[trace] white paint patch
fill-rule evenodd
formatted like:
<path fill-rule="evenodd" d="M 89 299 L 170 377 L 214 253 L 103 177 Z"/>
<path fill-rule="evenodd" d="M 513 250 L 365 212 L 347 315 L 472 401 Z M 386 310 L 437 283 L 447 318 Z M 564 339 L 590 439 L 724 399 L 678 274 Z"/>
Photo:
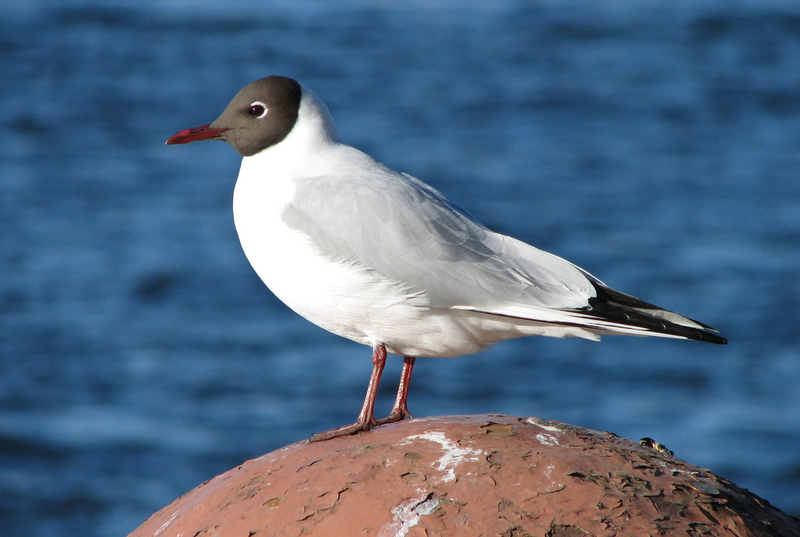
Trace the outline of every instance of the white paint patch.
<path fill-rule="evenodd" d="M 561 428 L 557 427 L 558 426 L 545 425 L 537 418 L 529 418 L 525 419 L 526 424 L 527 423 L 552 432 L 561 433 L 563 432 Z"/>
<path fill-rule="evenodd" d="M 536 438 L 542 445 L 549 446 L 558 446 L 560 445 L 558 441 L 554 436 L 546 434 L 537 434 Z"/>
<path fill-rule="evenodd" d="M 378 537 L 404 537 L 412 527 L 417 525 L 421 516 L 433 513 L 439 505 L 439 500 L 432 494 L 418 499 L 413 499 L 398 506 L 394 507 L 391 511 L 394 516 L 392 522 L 384 526 L 379 530 Z"/>
<path fill-rule="evenodd" d="M 552 481 L 552 471 L 553 471 L 555 467 L 553 465 L 549 465 L 545 471 L 544 472 L 545 476 Z"/>
<path fill-rule="evenodd" d="M 551 464 L 546 467 L 543 471 L 544 476 L 546 477 L 549 482 L 548 489 L 540 492 L 554 492 L 563 489 L 564 485 L 553 478 L 553 471 L 555 470 L 555 466 Z"/>
<path fill-rule="evenodd" d="M 438 461 L 437 471 L 447 472 L 441 481 L 445 482 L 455 481 L 455 470 L 464 460 L 477 461 L 480 456 L 485 455 L 482 451 L 466 447 L 460 447 L 454 442 L 448 439 L 443 432 L 437 431 L 430 431 L 422 434 L 409 436 L 404 443 L 416 439 L 423 439 L 440 444 L 444 452 Z"/>
<path fill-rule="evenodd" d="M 178 516 L 180 512 L 179 510 L 174 512 L 167 522 L 166 522 L 154 533 L 154 537 L 158 536 L 169 527 L 172 523 Z"/>

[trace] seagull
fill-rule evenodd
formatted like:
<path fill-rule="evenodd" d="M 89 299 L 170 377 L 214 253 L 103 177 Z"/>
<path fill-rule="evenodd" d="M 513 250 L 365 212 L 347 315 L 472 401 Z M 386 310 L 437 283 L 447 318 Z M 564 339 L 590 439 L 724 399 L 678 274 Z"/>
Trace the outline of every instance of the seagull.
<path fill-rule="evenodd" d="M 396 172 L 357 149 L 342 142 L 326 105 L 306 86 L 288 77 L 268 76 L 243 87 L 215 122 L 178 132 L 167 140 L 168 145 L 205 140 L 225 140 L 243 156 L 233 195 L 233 219 L 245 255 L 266 286 L 292 310 L 323 329 L 373 348 L 372 371 L 363 406 L 356 423 L 311 436 L 311 442 L 368 431 L 371 427 L 410 418 L 407 403 L 410 380 L 416 357 L 452 357 L 479 352 L 497 342 L 525 336 L 578 337 L 598 341 L 601 335 L 620 334 L 696 340 L 719 344 L 728 343 L 714 328 L 612 289 L 583 269 L 559 257 L 487 228 L 435 189 L 408 174 Z M 388 417 L 375 420 L 374 403 L 388 352 L 404 357 L 396 399 Z"/>

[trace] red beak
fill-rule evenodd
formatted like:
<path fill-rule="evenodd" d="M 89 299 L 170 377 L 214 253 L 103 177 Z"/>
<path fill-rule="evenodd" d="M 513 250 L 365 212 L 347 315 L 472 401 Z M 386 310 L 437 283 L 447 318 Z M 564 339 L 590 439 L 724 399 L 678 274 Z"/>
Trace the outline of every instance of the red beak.
<path fill-rule="evenodd" d="M 166 143 L 167 145 L 184 144 L 199 140 L 214 139 L 220 138 L 222 133 L 229 129 L 223 128 L 210 128 L 210 124 L 207 124 L 178 132 L 169 138 Z"/>

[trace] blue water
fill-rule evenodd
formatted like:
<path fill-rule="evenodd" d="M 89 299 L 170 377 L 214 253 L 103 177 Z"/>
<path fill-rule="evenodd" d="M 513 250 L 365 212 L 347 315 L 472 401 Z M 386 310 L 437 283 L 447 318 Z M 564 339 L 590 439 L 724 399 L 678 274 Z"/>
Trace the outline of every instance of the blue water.
<path fill-rule="evenodd" d="M 731 340 L 727 348 L 683 341 L 609 337 L 602 342 L 532 338 L 499 344 L 490 352 L 454 360 L 418 360 L 409 405 L 415 415 L 502 413 L 553 419 L 616 433 L 633 440 L 649 435 L 684 459 L 733 480 L 795 516 L 800 509 L 800 8 L 791 1 L 690 2 L 600 1 L 578 7 L 559 2 L 410 2 L 401 10 L 376 1 L 294 2 L 161 0 L 145 7 L 134 1 L 5 2 L 0 11 L 0 323 L 0 518 L 5 535 L 121 536 L 185 491 L 243 461 L 356 418 L 370 371 L 369 349 L 327 334 L 286 309 L 258 280 L 240 250 L 231 217 L 231 195 L 240 157 L 225 143 L 165 147 L 164 140 L 178 130 L 214 120 L 240 86 L 270 73 L 292 76 L 310 86 L 329 106 L 346 141 L 436 186 L 491 227 L 568 258 L 618 289 L 716 326 Z M 401 360 L 388 365 L 378 413 L 389 412 Z"/>

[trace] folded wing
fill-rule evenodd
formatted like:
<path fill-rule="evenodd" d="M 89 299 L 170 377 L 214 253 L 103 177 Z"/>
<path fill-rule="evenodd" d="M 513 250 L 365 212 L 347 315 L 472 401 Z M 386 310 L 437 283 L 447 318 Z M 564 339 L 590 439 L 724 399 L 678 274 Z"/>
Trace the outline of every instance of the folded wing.
<path fill-rule="evenodd" d="M 298 183 L 294 201 L 282 214 L 283 222 L 311 237 L 322 254 L 335 261 L 355 264 L 401 283 L 412 295 L 425 297 L 430 307 L 478 311 L 487 314 L 584 328 L 593 333 L 619 333 L 693 339 L 717 343 L 727 342 L 708 326 L 611 289 L 587 272 L 559 257 L 512 238 L 487 230 L 432 188 L 406 174 L 398 174 L 373 160 L 366 174 L 364 165 L 351 168 L 360 172 L 347 173 L 347 167 L 339 168 L 335 175 L 307 178 Z"/>

